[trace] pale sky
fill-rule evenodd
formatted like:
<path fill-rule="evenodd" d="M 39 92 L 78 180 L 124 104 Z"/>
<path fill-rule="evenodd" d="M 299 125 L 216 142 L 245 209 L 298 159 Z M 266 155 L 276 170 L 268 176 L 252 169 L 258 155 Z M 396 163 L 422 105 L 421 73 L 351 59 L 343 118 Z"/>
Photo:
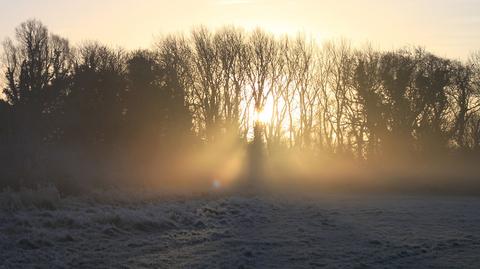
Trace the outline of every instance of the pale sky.
<path fill-rule="evenodd" d="M 441 56 L 465 60 L 471 51 L 480 50 L 480 0 L 315 0 L 139 0 L 0 0 L 0 40 L 13 35 L 14 28 L 23 21 L 30 18 L 40 19 L 52 32 L 68 38 L 74 43 L 90 40 L 97 40 L 111 45 L 124 47 L 128 49 L 147 48 L 154 42 L 155 38 L 163 34 L 189 31 L 193 26 L 204 25 L 214 28 L 229 24 L 233 24 L 248 29 L 258 26 L 275 33 L 285 33 L 294 34 L 298 31 L 321 40 L 336 38 L 346 38 L 359 45 L 369 42 L 376 48 L 393 49 L 409 45 L 420 45 Z"/>

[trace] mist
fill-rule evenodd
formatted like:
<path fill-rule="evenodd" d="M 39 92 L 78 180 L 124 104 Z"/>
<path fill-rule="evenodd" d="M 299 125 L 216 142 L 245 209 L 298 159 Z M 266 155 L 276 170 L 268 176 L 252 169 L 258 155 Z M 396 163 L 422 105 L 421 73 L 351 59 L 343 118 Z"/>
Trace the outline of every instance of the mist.
<path fill-rule="evenodd" d="M 108 46 L 94 41 L 73 45 L 67 39 L 50 32 L 42 22 L 32 19 L 20 24 L 12 37 L 3 41 L 3 97 L 0 101 L 0 247 L 0 267 L 19 268 L 34 266 L 49 268 L 56 264 L 60 267 L 233 268 L 326 267 L 404 267 L 419 266 L 477 268 L 480 233 L 478 228 L 480 137 L 480 54 L 475 52 L 464 62 L 434 55 L 424 48 L 411 46 L 389 51 L 354 46 L 346 39 L 318 42 L 303 35 L 277 35 L 261 29 L 247 30 L 233 26 L 211 29 L 204 26 L 194 27 L 189 34 L 170 34 L 157 39 L 150 49 L 132 51 Z"/>

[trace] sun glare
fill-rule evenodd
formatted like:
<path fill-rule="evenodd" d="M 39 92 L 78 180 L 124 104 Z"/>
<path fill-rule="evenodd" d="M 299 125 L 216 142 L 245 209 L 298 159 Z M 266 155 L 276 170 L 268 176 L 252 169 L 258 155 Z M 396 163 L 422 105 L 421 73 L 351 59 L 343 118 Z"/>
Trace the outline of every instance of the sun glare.
<path fill-rule="evenodd" d="M 270 114 L 268 110 L 262 109 L 264 110 L 257 111 L 255 114 L 255 121 L 260 123 L 265 124 L 269 122 L 270 122 L 272 116 L 271 113 Z"/>

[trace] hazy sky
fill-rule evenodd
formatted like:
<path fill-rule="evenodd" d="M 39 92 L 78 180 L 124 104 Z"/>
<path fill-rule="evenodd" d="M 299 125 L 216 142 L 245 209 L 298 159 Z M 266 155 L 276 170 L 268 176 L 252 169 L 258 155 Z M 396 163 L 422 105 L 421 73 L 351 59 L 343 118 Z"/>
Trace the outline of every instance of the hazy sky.
<path fill-rule="evenodd" d="M 0 40 L 13 35 L 13 29 L 20 23 L 29 18 L 38 18 L 48 26 L 50 31 L 68 38 L 75 43 L 87 40 L 97 40 L 110 44 L 130 48 L 148 47 L 160 34 L 190 30 L 192 26 L 201 24 L 216 27 L 226 24 L 234 24 L 248 29 L 259 26 L 276 33 L 286 32 L 292 34 L 300 31 L 320 39 L 326 39 L 343 37 L 349 39 L 356 44 L 362 44 L 370 41 L 375 47 L 389 49 L 410 45 L 420 45 L 442 56 L 465 59 L 470 52 L 480 49 L 480 0 L 304 0 L 155 0 L 83 0 L 79 1 L 53 0 L 0 0 Z"/>

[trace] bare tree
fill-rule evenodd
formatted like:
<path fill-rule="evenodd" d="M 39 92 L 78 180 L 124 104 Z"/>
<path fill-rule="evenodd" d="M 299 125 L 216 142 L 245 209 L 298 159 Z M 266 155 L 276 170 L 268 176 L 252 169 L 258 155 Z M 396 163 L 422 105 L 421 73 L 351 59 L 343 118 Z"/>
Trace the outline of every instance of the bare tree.
<path fill-rule="evenodd" d="M 251 35 L 247 44 L 247 51 L 245 59 L 247 63 L 247 84 L 249 88 L 251 97 L 253 101 L 253 105 L 255 113 L 262 113 L 264 109 L 268 97 L 271 93 L 273 82 L 273 75 L 272 67 L 275 67 L 274 61 L 277 54 L 277 44 L 273 36 L 266 33 L 259 29 L 256 29 Z M 256 122 L 254 128 L 255 139 L 260 139 L 263 135 L 262 127 L 259 122 Z"/>

